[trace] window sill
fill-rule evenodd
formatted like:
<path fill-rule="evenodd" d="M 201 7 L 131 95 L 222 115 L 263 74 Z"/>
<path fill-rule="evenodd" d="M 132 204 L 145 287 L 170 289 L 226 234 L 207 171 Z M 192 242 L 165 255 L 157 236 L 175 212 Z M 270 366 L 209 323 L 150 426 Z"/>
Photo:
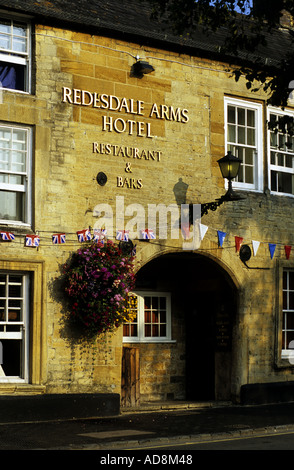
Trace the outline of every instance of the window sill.
<path fill-rule="evenodd" d="M 6 231 L 10 230 L 18 234 L 31 233 L 33 233 L 32 226 L 28 222 L 28 224 L 20 222 L 6 221 L 1 221 L 0 219 L 0 230 Z"/>
<path fill-rule="evenodd" d="M 254 188 L 245 186 L 241 186 L 233 185 L 233 191 L 237 192 L 241 191 L 253 193 L 258 193 L 262 194 L 263 193 L 263 189 L 258 188 Z"/>
<path fill-rule="evenodd" d="M 45 392 L 45 386 L 39 385 L 34 385 L 26 383 L 15 383 L 17 382 L 11 383 L 5 383 L 1 383 L 0 381 L 0 396 L 3 395 L 13 395 L 34 394 L 41 394 Z"/>
<path fill-rule="evenodd" d="M 141 339 L 123 338 L 123 344 L 143 343 L 153 344 L 164 343 L 174 343 L 178 342 L 176 340 L 168 339 L 147 339 L 145 338 Z"/>

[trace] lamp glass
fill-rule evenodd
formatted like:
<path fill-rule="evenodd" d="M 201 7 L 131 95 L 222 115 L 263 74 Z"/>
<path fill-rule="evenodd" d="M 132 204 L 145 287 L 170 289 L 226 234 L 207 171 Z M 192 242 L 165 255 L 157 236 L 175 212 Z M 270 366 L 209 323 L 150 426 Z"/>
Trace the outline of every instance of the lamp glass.
<path fill-rule="evenodd" d="M 218 161 L 219 165 L 223 178 L 229 179 L 230 180 L 234 179 L 237 175 L 240 167 L 241 161 L 241 160 L 231 154 L 231 152 L 227 152 L 229 153 L 224 157 L 219 160 Z"/>

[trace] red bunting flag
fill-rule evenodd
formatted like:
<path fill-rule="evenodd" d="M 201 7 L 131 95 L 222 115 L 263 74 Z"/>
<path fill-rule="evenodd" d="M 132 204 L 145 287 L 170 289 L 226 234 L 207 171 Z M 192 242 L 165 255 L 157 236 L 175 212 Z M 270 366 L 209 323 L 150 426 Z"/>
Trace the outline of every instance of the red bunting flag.
<path fill-rule="evenodd" d="M 285 248 L 286 258 L 289 259 L 291 251 L 291 246 L 286 245 Z"/>
<path fill-rule="evenodd" d="M 235 242 L 236 252 L 239 252 L 241 245 L 243 241 L 243 238 L 241 237 L 235 236 Z"/>

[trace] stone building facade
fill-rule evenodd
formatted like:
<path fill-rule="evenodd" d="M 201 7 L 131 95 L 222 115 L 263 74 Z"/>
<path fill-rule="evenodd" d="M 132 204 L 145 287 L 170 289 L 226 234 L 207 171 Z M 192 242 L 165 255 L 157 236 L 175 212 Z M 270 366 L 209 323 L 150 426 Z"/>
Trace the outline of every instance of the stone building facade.
<path fill-rule="evenodd" d="M 20 7 L 17 1 L 1 2 L 0 53 L 2 80 L 0 115 L 0 216 L 1 220 L 0 287 L 1 395 L 105 393 L 121 395 L 125 404 L 159 400 L 242 400 L 242 391 L 259 385 L 291 384 L 293 371 L 290 354 L 293 331 L 294 298 L 293 223 L 294 167 L 293 136 L 270 132 L 266 123 L 294 113 L 292 102 L 285 110 L 268 108 L 263 92 L 251 93 L 242 77 L 235 83 L 224 59 L 194 45 L 180 46 L 151 33 L 153 40 L 127 29 L 123 32 L 122 18 L 116 24 L 110 7 L 107 31 L 107 6 L 103 10 L 103 22 L 96 26 L 89 10 L 71 17 L 68 2 L 63 2 L 63 13 L 58 8 L 58 2 L 51 2 L 52 7 L 30 1 Z M 127 230 L 136 250 L 138 315 L 135 330 L 127 325 L 90 343 L 79 341 L 64 322 L 65 302 L 59 284 L 61 267 L 80 245 L 77 231 L 107 227 L 107 237 L 117 243 L 117 231 Z M 223 204 L 215 211 L 210 211 L 190 227 L 189 238 L 184 237 L 179 221 L 190 203 L 198 213 L 199 205 L 219 199 L 227 190 L 217 162 L 230 150 L 243 160 L 234 188 L 245 198 Z M 137 56 L 153 66 L 153 71 L 140 77 L 132 72 Z M 124 375 L 126 367 L 130 367 L 136 383 L 134 391 Z M 139 229 L 153 230 L 154 237 L 146 241 L 139 236 Z M 239 249 L 246 244 L 250 257 L 242 261 Z M 52 236 L 65 234 L 66 243 L 54 243 Z M 11 77 L 12 71 L 21 76 L 20 85 Z M 146 20 L 140 13 L 134 9 L 139 21 Z M 286 33 L 280 31 L 282 49 Z"/>

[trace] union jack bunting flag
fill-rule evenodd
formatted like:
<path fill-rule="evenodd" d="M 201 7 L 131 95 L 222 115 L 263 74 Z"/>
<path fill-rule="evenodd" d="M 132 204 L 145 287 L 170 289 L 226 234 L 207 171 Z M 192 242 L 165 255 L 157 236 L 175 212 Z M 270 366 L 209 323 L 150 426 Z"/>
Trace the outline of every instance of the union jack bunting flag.
<path fill-rule="evenodd" d="M 15 238 L 14 234 L 13 234 L 9 232 L 1 232 L 1 237 L 3 241 L 11 241 L 15 240 Z"/>
<path fill-rule="evenodd" d="M 81 242 L 88 241 L 92 239 L 91 233 L 89 229 L 83 229 L 85 230 L 77 231 L 77 234 L 79 242 Z"/>
<path fill-rule="evenodd" d="M 25 245 L 29 247 L 38 247 L 40 243 L 40 239 L 38 235 L 26 235 L 25 241 Z"/>
<path fill-rule="evenodd" d="M 65 233 L 60 233 L 58 234 L 53 234 L 52 237 L 52 243 L 55 244 L 64 244 L 66 241 L 66 237 Z"/>
<path fill-rule="evenodd" d="M 94 235 L 93 237 L 94 241 L 100 242 L 104 243 L 104 239 L 106 238 L 107 230 L 105 229 L 94 229 Z"/>
<path fill-rule="evenodd" d="M 128 241 L 129 239 L 129 231 L 124 230 L 121 230 L 117 231 L 117 234 L 116 239 L 119 240 L 124 241 Z"/>
<path fill-rule="evenodd" d="M 142 238 L 145 239 L 154 239 L 156 238 L 154 233 L 153 230 L 149 229 L 145 229 L 141 231 Z"/>

